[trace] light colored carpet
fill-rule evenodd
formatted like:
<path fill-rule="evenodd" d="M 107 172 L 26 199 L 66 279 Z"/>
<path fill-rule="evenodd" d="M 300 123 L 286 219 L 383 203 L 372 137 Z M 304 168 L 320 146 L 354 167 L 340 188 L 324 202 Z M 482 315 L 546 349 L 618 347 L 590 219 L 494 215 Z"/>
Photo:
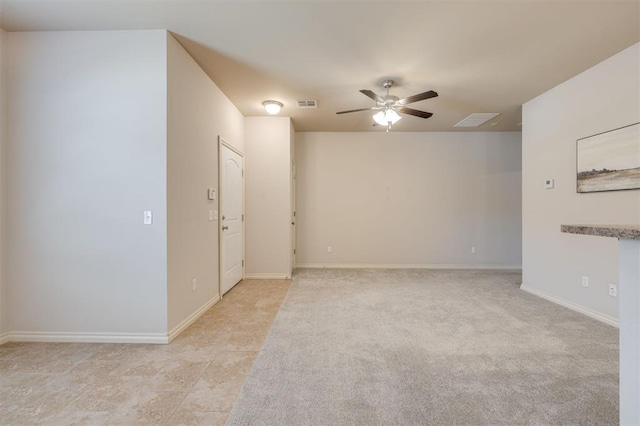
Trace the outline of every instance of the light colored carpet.
<path fill-rule="evenodd" d="M 616 329 L 521 291 L 519 273 L 500 271 L 382 270 L 301 270 L 296 273 L 290 290 L 228 420 L 227 425 L 386 425 L 577 424 L 618 425 L 618 407 L 618 333 Z"/>

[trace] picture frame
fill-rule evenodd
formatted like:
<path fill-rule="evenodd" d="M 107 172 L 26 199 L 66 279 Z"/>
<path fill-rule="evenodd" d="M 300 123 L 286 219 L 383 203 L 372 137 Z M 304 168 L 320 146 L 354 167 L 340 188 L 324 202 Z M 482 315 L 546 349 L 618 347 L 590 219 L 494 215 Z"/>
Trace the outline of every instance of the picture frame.
<path fill-rule="evenodd" d="M 583 193 L 628 190 L 640 189 L 640 122 L 576 140 L 576 192 Z"/>

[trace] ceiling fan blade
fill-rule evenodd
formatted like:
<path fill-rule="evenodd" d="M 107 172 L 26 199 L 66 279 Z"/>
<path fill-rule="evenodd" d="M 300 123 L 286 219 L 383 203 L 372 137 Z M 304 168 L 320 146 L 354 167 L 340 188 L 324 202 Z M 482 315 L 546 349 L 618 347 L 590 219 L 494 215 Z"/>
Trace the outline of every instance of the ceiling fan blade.
<path fill-rule="evenodd" d="M 336 114 L 342 114 L 356 112 L 372 110 L 379 109 L 378 107 L 374 107 L 370 108 L 364 108 L 351 110 L 336 112 Z"/>
<path fill-rule="evenodd" d="M 407 97 L 408 98 L 401 99 L 396 102 L 396 105 L 401 105 L 399 106 L 405 105 L 423 100 L 428 99 L 435 97 L 439 96 L 438 95 L 435 91 L 431 90 L 431 91 L 426 92 Z"/>
<path fill-rule="evenodd" d="M 421 110 L 416 110 L 411 108 L 403 107 L 404 108 L 400 108 L 396 111 L 402 113 L 415 116 L 426 119 L 432 116 L 433 114 L 429 112 L 419 111 Z"/>
<path fill-rule="evenodd" d="M 372 91 L 371 90 L 363 89 L 364 90 L 360 90 L 360 92 L 377 102 L 382 103 L 384 104 L 385 102 L 384 98 L 381 97 Z"/>

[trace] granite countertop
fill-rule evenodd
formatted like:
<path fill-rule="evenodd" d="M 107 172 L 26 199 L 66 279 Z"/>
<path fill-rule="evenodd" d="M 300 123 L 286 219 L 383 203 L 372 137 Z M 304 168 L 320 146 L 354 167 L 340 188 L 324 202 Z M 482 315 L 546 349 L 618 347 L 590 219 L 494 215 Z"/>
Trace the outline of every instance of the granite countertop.
<path fill-rule="evenodd" d="M 610 237 L 621 239 L 640 240 L 640 225 L 561 225 L 561 232 L 576 234 Z"/>

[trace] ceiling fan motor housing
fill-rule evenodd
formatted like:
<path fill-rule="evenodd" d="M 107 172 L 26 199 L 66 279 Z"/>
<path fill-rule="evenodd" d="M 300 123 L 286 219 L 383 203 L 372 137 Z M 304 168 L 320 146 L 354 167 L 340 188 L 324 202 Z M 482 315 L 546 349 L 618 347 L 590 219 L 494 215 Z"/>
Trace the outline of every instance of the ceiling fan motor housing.
<path fill-rule="evenodd" d="M 381 97 L 384 99 L 384 103 L 378 102 L 378 105 L 382 107 L 392 108 L 394 105 L 399 99 L 399 97 L 391 95 L 389 95 L 389 89 L 395 84 L 394 80 L 389 79 L 385 79 L 382 83 L 383 87 L 388 90 L 386 96 Z"/>
<path fill-rule="evenodd" d="M 383 106 L 387 105 L 386 106 L 390 107 L 394 104 L 399 100 L 399 97 L 392 95 L 387 95 L 383 97 L 385 101 L 384 104 L 380 104 Z"/>

